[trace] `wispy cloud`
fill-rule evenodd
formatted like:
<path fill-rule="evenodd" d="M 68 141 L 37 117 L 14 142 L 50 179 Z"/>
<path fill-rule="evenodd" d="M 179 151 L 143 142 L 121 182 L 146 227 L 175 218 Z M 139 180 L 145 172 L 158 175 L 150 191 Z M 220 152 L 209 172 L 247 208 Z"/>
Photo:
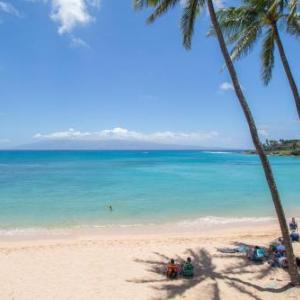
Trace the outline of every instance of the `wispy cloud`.
<path fill-rule="evenodd" d="M 269 135 L 269 131 L 266 129 L 258 129 L 258 131 L 259 135 L 263 138 L 267 138 Z"/>
<path fill-rule="evenodd" d="M 174 143 L 191 145 L 198 144 L 205 141 L 212 141 L 218 138 L 219 133 L 215 131 L 180 132 L 164 131 L 158 132 L 146 133 L 135 131 L 129 130 L 125 128 L 116 127 L 112 129 L 105 129 L 98 132 L 84 132 L 71 128 L 65 131 L 61 131 L 45 134 L 38 133 L 34 135 L 34 139 L 59 140 L 124 140 L 139 141 L 161 143 L 165 143 L 176 144 Z"/>
<path fill-rule="evenodd" d="M 224 0 L 213 0 L 214 4 L 217 8 L 224 8 L 225 4 L 226 1 Z"/>
<path fill-rule="evenodd" d="M 76 48 L 90 48 L 90 47 L 87 42 L 86 42 L 82 39 L 78 37 L 72 36 L 71 37 L 71 47 Z"/>
<path fill-rule="evenodd" d="M 93 8 L 99 9 L 100 5 L 100 0 L 51 0 L 51 12 L 50 17 L 54 22 L 58 23 L 58 34 L 64 34 L 72 32 L 75 27 L 79 26 L 83 26 L 87 25 L 91 23 L 95 20 L 90 11 Z"/>
<path fill-rule="evenodd" d="M 7 2 L 1 1 L 0 2 L 0 12 L 1 12 L 12 15 L 19 17 L 21 16 L 20 12 L 11 4 Z"/>
<path fill-rule="evenodd" d="M 296 121 L 272 123 L 262 124 L 258 124 L 258 131 L 261 137 L 261 138 L 276 139 L 299 139 L 300 137 L 300 128 L 298 120 L 294 120 Z"/>
<path fill-rule="evenodd" d="M 219 87 L 220 90 L 223 91 L 227 91 L 234 90 L 233 85 L 229 82 L 223 82 Z"/>

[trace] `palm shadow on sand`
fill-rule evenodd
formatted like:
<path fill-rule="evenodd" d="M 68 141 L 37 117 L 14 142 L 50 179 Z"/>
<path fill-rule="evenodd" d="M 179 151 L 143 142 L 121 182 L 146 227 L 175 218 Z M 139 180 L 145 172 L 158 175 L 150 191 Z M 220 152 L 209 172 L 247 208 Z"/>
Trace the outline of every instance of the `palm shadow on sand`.
<path fill-rule="evenodd" d="M 151 279 L 143 279 L 127 280 L 130 282 L 142 284 L 150 283 L 152 288 L 157 291 L 162 292 L 163 297 L 153 298 L 154 299 L 171 299 L 177 296 L 182 296 L 190 289 L 199 285 L 208 280 L 210 280 L 211 298 L 204 297 L 208 300 L 220 300 L 220 284 L 224 283 L 230 287 L 236 290 L 237 294 L 245 294 L 250 298 L 257 300 L 264 300 L 254 292 L 282 293 L 292 287 L 290 283 L 278 288 L 271 285 L 268 287 L 264 287 L 254 283 L 257 281 L 264 278 L 272 272 L 272 268 L 268 264 L 264 264 L 260 270 L 254 273 L 246 269 L 251 264 L 244 256 L 234 255 L 217 255 L 211 256 L 207 250 L 203 248 L 197 250 L 189 249 L 185 252 L 186 256 L 191 256 L 195 270 L 195 275 L 193 279 L 187 279 L 169 280 L 163 276 L 163 269 L 169 259 L 166 255 L 159 253 L 154 253 L 158 258 L 154 260 L 146 260 L 136 259 L 136 263 L 141 263 L 147 265 L 147 271 L 156 275 Z M 213 257 L 228 259 L 234 257 L 238 262 L 226 268 L 221 271 L 217 271 L 213 261 Z M 239 275 L 248 273 L 254 275 L 250 280 L 244 280 L 238 277 Z M 178 256 L 174 258 L 179 263 L 183 261 L 182 257 Z"/>

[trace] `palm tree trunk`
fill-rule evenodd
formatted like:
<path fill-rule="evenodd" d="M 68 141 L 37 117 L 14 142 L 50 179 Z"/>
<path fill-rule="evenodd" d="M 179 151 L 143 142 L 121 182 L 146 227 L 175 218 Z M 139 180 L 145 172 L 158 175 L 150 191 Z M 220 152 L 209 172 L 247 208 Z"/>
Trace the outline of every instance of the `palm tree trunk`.
<path fill-rule="evenodd" d="M 275 40 L 278 48 L 282 63 L 290 85 L 294 98 L 299 118 L 300 118 L 300 98 L 298 89 L 291 71 L 283 46 L 278 30 L 276 22 L 272 24 Z"/>
<path fill-rule="evenodd" d="M 251 112 L 240 85 L 235 68 L 233 64 L 226 45 L 223 34 L 217 19 L 212 0 L 207 0 L 208 8 L 211 20 L 219 42 L 220 47 L 233 83 L 236 94 L 243 111 L 248 124 L 252 139 L 254 145 L 261 161 L 267 182 L 270 190 L 277 215 L 287 252 L 289 271 L 292 285 L 300 285 L 300 276 L 299 276 L 291 242 L 288 228 L 283 208 L 281 202 L 280 197 L 269 161 L 264 151 L 258 135 L 257 129 Z"/>

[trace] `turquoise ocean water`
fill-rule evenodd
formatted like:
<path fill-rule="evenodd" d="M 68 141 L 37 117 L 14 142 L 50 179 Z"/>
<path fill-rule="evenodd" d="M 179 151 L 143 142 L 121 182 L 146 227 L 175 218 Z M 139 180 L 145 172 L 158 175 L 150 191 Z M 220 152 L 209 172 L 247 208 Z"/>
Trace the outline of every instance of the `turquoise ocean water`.
<path fill-rule="evenodd" d="M 256 156 L 233 152 L 187 151 L 0 151 L 0 229 L 27 228 L 39 227 L 43 228 L 98 225 L 125 225 L 173 222 L 203 218 L 257 218 L 274 216 L 274 210 L 259 161 Z M 291 157 L 270 157 L 286 211 L 290 215 L 300 215 L 300 159 Z M 109 212 L 108 205 L 112 205 L 113 211 Z"/>

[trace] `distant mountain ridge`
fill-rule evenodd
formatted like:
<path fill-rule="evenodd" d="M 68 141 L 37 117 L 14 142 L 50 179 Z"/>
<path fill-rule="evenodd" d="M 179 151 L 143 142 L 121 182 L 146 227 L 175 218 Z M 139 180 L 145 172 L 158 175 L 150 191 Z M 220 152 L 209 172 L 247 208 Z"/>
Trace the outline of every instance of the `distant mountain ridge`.
<path fill-rule="evenodd" d="M 51 140 L 47 140 L 39 141 L 34 143 L 22 145 L 14 148 L 17 150 L 206 150 L 212 148 L 209 148 L 198 146 L 167 144 L 148 142 L 111 139 L 113 140 Z"/>

